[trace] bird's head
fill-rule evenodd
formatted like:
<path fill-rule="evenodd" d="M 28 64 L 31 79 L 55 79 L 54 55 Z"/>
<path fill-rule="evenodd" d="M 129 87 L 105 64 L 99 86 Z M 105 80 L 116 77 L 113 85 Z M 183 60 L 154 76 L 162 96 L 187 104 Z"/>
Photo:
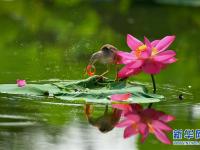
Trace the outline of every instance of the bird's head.
<path fill-rule="evenodd" d="M 117 49 L 117 48 L 110 44 L 106 44 L 102 46 L 99 51 L 93 54 L 90 59 L 90 63 L 88 64 L 92 65 L 94 64 L 99 60 L 103 58 L 101 57 L 110 56 L 112 57 L 113 53 L 116 53 Z"/>
<path fill-rule="evenodd" d="M 90 63 L 88 64 L 93 65 L 103 56 L 103 55 L 101 51 L 99 51 L 94 53 L 93 53 L 90 59 Z"/>
<path fill-rule="evenodd" d="M 104 52 L 116 52 L 117 50 L 117 48 L 110 44 L 106 44 L 102 46 L 100 50 Z"/>

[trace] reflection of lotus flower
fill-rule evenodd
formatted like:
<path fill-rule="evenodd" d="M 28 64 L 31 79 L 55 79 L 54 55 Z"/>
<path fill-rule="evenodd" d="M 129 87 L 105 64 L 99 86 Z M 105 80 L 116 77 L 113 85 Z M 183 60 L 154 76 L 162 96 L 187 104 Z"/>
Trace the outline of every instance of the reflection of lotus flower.
<path fill-rule="evenodd" d="M 138 104 L 121 104 L 115 103 L 117 104 L 112 104 L 113 109 L 114 108 L 118 108 L 116 109 L 122 110 L 122 114 L 124 114 L 124 115 L 129 112 L 133 112 L 138 111 L 142 109 L 142 106 Z M 131 93 L 128 93 L 124 94 L 117 94 L 111 95 L 111 100 L 113 101 L 117 101 L 115 102 L 120 101 L 128 100 L 128 97 L 129 99 L 132 95 Z"/>
<path fill-rule="evenodd" d="M 128 113 L 132 111 L 132 109 L 131 105 L 127 104 L 112 104 L 112 107 L 117 109 L 122 110 L 122 116 L 123 116 Z"/>
<path fill-rule="evenodd" d="M 114 108 L 118 108 L 116 109 L 122 110 L 122 116 L 130 112 L 137 111 L 141 109 L 142 109 L 141 105 L 137 104 L 132 105 L 128 104 L 112 104 L 113 109 Z M 111 100 L 113 101 L 117 101 L 115 102 L 119 101 L 128 100 L 132 95 L 131 93 L 127 93 L 125 94 L 117 94 L 111 95 Z"/>
<path fill-rule="evenodd" d="M 171 144 L 171 142 L 165 134 L 165 132 L 169 132 L 173 130 L 167 125 L 167 122 L 171 121 L 175 119 L 175 117 L 170 115 L 166 115 L 165 113 L 158 111 L 157 111 L 154 109 L 144 109 L 140 114 L 141 120 L 142 118 L 142 123 L 139 128 L 140 128 L 140 132 L 142 135 L 142 143 L 145 140 L 149 133 L 151 133 L 155 135 L 157 139 L 166 144 Z"/>
<path fill-rule="evenodd" d="M 120 58 L 121 56 L 120 63 L 125 64 L 125 67 L 124 67 L 119 71 L 118 76 L 120 78 L 124 78 L 137 74 L 142 71 L 143 71 L 148 74 L 155 74 L 159 73 L 161 69 L 165 68 L 167 65 L 172 63 L 176 61 L 176 59 L 174 56 L 177 54 L 172 50 L 166 50 L 171 44 L 174 40 L 176 36 L 167 36 L 160 40 L 156 40 L 152 42 L 151 42 L 145 37 L 144 39 L 145 43 L 143 43 L 137 39 L 132 36 L 128 34 L 127 37 L 127 43 L 130 48 L 133 51 L 129 53 L 120 51 L 117 53 Z"/>
<path fill-rule="evenodd" d="M 165 134 L 165 132 L 169 132 L 173 130 L 167 125 L 167 122 L 169 122 L 175 119 L 174 117 L 170 115 L 166 115 L 165 113 L 148 108 L 146 109 L 142 109 L 142 106 L 138 104 L 113 104 L 112 107 L 123 111 L 122 113 L 125 119 L 120 122 L 115 126 L 118 127 L 125 127 L 124 134 L 124 138 L 127 138 L 133 135 L 140 133 L 142 136 L 142 142 L 144 142 L 147 137 L 149 133 L 151 133 L 155 135 L 157 139 L 166 144 L 171 144 L 170 140 L 168 138 Z M 119 95 L 118 99 L 114 96 L 111 96 L 111 98 L 114 97 L 114 99 L 117 99 L 117 101 L 121 99 L 125 99 L 123 98 L 129 95 Z"/>
<path fill-rule="evenodd" d="M 127 104 L 112 104 L 113 109 L 114 108 L 118 108 L 116 109 L 122 110 L 122 115 L 124 115 L 129 112 L 133 110 L 132 109 L 131 105 Z M 131 97 L 131 93 L 127 93 L 125 94 L 117 94 L 111 95 L 111 100 L 114 101 L 120 101 L 127 100 Z"/>
<path fill-rule="evenodd" d="M 115 126 L 120 127 L 126 127 L 124 133 L 124 137 L 126 138 L 136 134 L 139 133 L 142 135 L 142 142 L 144 142 L 147 137 L 149 133 L 151 133 L 155 135 L 157 139 L 166 144 L 171 144 L 170 140 L 168 138 L 165 134 L 165 132 L 169 132 L 173 130 L 167 125 L 167 122 L 174 120 L 174 117 L 170 115 L 166 115 L 166 114 L 160 112 L 153 109 L 144 109 L 143 111 L 136 113 L 131 112 L 126 114 L 125 117 L 126 118 Z"/>
<path fill-rule="evenodd" d="M 17 83 L 18 87 L 22 87 L 26 85 L 26 80 L 17 80 Z"/>

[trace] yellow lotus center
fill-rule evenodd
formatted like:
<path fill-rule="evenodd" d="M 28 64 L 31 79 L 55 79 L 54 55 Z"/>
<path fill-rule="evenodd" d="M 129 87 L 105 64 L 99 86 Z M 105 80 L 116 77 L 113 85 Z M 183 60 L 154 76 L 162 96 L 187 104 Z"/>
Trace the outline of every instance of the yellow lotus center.
<path fill-rule="evenodd" d="M 158 53 L 158 51 L 154 46 L 152 49 L 152 54 L 150 55 L 154 55 Z"/>
<path fill-rule="evenodd" d="M 147 48 L 147 46 L 146 45 L 142 45 L 138 47 L 135 51 L 135 53 L 136 57 L 140 57 L 141 56 L 141 52 L 146 50 Z"/>
<path fill-rule="evenodd" d="M 147 47 L 146 45 L 142 45 L 138 47 L 138 50 L 143 51 L 145 51 Z"/>
<path fill-rule="evenodd" d="M 135 55 L 138 59 L 140 57 L 142 52 L 147 50 L 147 46 L 146 45 L 142 45 L 138 47 L 135 51 Z M 154 47 L 153 46 L 151 56 L 156 55 L 158 52 L 158 50 Z"/>

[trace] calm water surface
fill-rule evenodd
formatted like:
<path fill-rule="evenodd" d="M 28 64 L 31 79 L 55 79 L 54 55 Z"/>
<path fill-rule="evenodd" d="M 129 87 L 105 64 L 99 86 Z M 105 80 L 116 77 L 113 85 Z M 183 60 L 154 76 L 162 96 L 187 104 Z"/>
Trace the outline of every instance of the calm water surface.
<path fill-rule="evenodd" d="M 141 39 L 145 35 L 152 39 L 160 38 L 168 34 L 175 34 L 177 38 L 171 48 L 176 50 L 179 61 L 174 64 L 155 77 L 158 85 L 158 93 L 164 95 L 166 101 L 161 102 L 153 105 L 154 108 L 161 110 L 176 116 L 177 120 L 169 124 L 176 129 L 196 129 L 200 128 L 200 85 L 200 54 L 199 50 L 200 30 L 200 9 L 196 7 L 162 5 L 150 3 L 140 3 L 128 1 L 98 1 L 82 1 L 76 0 L 67 2 L 63 0 L 47 0 L 39 1 L 13 0 L 13 1 L 0 1 L 0 70 L 0 83 L 15 83 L 17 79 L 26 79 L 28 83 L 52 82 L 57 80 L 76 79 L 82 78 L 82 74 L 85 67 L 91 54 L 100 48 L 102 44 L 109 43 L 114 45 L 121 50 L 125 50 L 129 51 L 125 41 L 126 34 L 130 33 Z M 139 149 L 144 150 L 151 148 L 156 149 L 200 149 L 196 146 L 170 146 L 162 144 L 151 135 L 144 144 L 140 144 L 139 135 L 125 140 L 123 138 L 123 130 L 116 128 L 105 134 L 101 133 L 98 129 L 88 124 L 84 114 L 84 106 L 68 104 L 64 101 L 54 99 L 36 98 L 13 96 L 2 94 L 0 98 L 0 150 L 68 150 L 108 150 L 112 149 L 119 150 L 135 150 Z M 151 92 L 150 77 L 144 74 L 130 79 L 136 81 L 144 82 Z M 104 106 L 99 105 L 95 107 L 95 116 L 103 114 L 104 110 Z M 101 65 L 97 65 L 97 69 L 99 73 L 105 70 L 105 66 Z M 181 102 L 178 98 L 179 94 L 183 94 L 184 98 Z M 114 71 L 110 71 L 109 77 L 114 77 Z M 172 140 L 172 134 L 169 135 Z"/>

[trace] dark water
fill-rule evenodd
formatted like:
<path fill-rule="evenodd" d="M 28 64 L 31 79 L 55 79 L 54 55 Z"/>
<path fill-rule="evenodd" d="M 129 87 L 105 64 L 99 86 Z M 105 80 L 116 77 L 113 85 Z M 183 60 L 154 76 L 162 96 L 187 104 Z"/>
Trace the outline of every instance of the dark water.
<path fill-rule="evenodd" d="M 15 83 L 17 79 L 26 79 L 28 83 L 32 82 L 51 81 L 82 78 L 82 74 L 85 67 L 91 54 L 100 48 L 102 44 L 109 43 L 114 45 L 119 49 L 129 51 L 125 41 L 126 34 L 130 33 L 142 40 L 144 35 L 152 39 L 160 38 L 166 35 L 172 34 L 176 34 L 176 39 L 171 48 L 176 50 L 178 59 L 177 63 L 173 64 L 168 68 L 155 77 L 158 85 L 158 93 L 165 95 L 166 101 L 152 105 L 155 109 L 161 110 L 176 116 L 177 120 L 169 124 L 175 129 L 200 129 L 200 100 L 199 95 L 200 85 L 200 54 L 199 50 L 200 30 L 200 11 L 199 7 L 194 7 L 167 5 L 163 5 L 151 3 L 140 3 L 122 0 L 120 1 L 99 0 L 91 1 L 71 0 L 67 2 L 63 0 L 30 0 L 0 1 L 0 70 L 0 83 Z M 100 133 L 95 127 L 90 126 L 85 118 L 83 105 L 69 104 L 63 101 L 52 99 L 21 97 L 5 95 L 1 95 L 0 100 L 0 149 L 5 150 L 42 150 L 46 149 L 53 150 L 100 150 L 108 150 L 112 149 L 119 150 L 124 149 L 129 150 L 154 148 L 155 149 L 200 149 L 196 146 L 170 146 L 162 144 L 151 135 L 144 144 L 141 144 L 138 136 L 125 140 L 123 138 L 123 130 L 117 128 L 105 134 Z M 149 89 L 151 90 L 150 76 L 143 74 L 130 79 L 146 83 Z M 102 115 L 104 111 L 104 106 L 95 106 L 95 115 Z M 99 73 L 105 70 L 105 66 L 98 65 L 97 69 Z M 185 97 L 181 102 L 177 97 L 181 94 Z M 114 77 L 114 71 L 110 71 L 109 77 Z M 169 134 L 171 140 L 173 134 Z"/>

